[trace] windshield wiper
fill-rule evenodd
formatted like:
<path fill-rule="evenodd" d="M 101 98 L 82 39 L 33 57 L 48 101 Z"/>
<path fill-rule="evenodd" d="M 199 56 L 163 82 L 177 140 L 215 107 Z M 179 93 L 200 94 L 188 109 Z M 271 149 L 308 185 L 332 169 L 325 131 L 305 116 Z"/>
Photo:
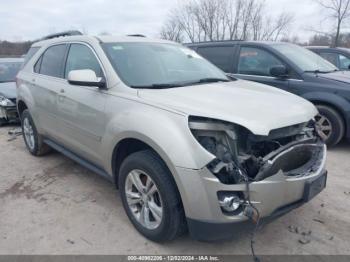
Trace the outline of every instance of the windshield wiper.
<path fill-rule="evenodd" d="M 311 73 L 320 74 L 318 73 L 322 74 L 325 74 L 333 72 L 338 71 L 337 69 L 329 71 L 323 71 L 318 69 L 316 70 L 307 70 L 303 72 L 307 73 Z"/>
<path fill-rule="evenodd" d="M 199 80 L 198 83 L 207 83 L 222 82 L 229 82 L 230 80 L 222 78 L 203 78 Z"/>
<path fill-rule="evenodd" d="M 230 82 L 230 80 L 229 79 L 221 78 L 203 78 L 196 81 L 190 82 L 189 82 L 185 84 L 186 86 L 202 84 L 208 83 L 225 82 Z"/>
<path fill-rule="evenodd" d="M 203 78 L 196 81 L 179 83 L 168 83 L 154 84 L 142 86 L 134 85 L 129 87 L 140 89 L 164 89 L 177 87 L 181 87 L 199 84 L 206 83 L 225 82 L 229 82 L 230 80 L 222 78 Z"/>
<path fill-rule="evenodd" d="M 140 89 L 164 89 L 178 87 L 184 86 L 181 84 L 173 83 L 171 84 L 155 84 L 140 86 L 142 85 L 138 86 L 140 85 L 133 85 L 129 87 Z"/>

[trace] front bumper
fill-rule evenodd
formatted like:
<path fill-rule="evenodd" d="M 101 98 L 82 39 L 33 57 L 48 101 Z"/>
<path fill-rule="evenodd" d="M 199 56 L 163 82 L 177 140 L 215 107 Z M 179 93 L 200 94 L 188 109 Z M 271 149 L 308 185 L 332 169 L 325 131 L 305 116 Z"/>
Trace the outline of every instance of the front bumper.
<path fill-rule="evenodd" d="M 0 118 L 2 121 L 3 122 L 11 122 L 18 123 L 20 120 L 18 115 L 16 106 L 5 106 L 7 107 L 0 106 Z"/>
<path fill-rule="evenodd" d="M 196 238 L 195 234 L 201 226 L 196 226 L 204 223 L 209 225 L 214 229 L 213 225 L 220 225 L 219 228 L 225 228 L 233 223 L 242 222 L 249 219 L 241 212 L 236 215 L 227 215 L 223 213 L 219 204 L 218 199 L 217 192 L 222 191 L 230 191 L 239 192 L 245 196 L 246 184 L 239 184 L 227 185 L 222 183 L 206 168 L 199 170 L 193 170 L 182 168 L 177 168 L 177 172 L 180 179 L 180 184 L 179 188 L 188 221 L 189 229 L 190 233 Z M 286 212 L 301 205 L 306 202 L 305 191 L 309 183 L 320 177 L 325 175 L 326 147 L 324 144 L 322 151 L 321 160 L 317 170 L 305 176 L 287 176 L 281 171 L 261 181 L 250 183 L 250 200 L 259 211 L 261 217 L 267 217 Z M 209 238 L 216 240 L 215 234 Z M 215 233 L 221 230 L 212 230 Z M 198 232 L 204 232 L 202 228 Z"/>

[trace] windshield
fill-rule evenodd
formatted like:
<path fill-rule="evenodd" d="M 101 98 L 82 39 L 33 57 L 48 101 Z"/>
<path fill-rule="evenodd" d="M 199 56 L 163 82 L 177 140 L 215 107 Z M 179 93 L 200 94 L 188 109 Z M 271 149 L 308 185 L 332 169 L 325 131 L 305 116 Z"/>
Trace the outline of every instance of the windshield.
<path fill-rule="evenodd" d="M 118 75 L 128 86 L 136 88 L 163 88 L 181 86 L 219 81 L 229 81 L 225 73 L 200 56 L 193 50 L 174 44 L 146 43 L 108 43 L 104 45 L 105 51 Z"/>
<path fill-rule="evenodd" d="M 14 82 L 17 74 L 21 67 L 21 64 L 23 63 L 17 62 L 0 62 L 0 82 Z"/>
<path fill-rule="evenodd" d="M 290 44 L 274 44 L 271 46 L 285 56 L 300 68 L 303 72 L 315 72 L 324 73 L 331 72 L 337 70 L 337 67 L 327 61 L 318 55 L 302 47 L 296 45 Z"/>

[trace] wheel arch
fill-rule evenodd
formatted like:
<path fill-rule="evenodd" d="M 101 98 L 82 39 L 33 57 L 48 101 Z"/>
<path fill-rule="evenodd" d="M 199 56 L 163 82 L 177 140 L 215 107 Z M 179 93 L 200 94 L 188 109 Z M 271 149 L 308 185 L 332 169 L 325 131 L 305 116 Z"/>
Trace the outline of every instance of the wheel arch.
<path fill-rule="evenodd" d="M 183 194 L 181 192 L 182 186 L 178 183 L 181 183 L 178 178 L 176 171 L 175 166 L 172 165 L 170 160 L 164 153 L 159 151 L 160 149 L 155 146 L 150 143 L 138 138 L 132 137 L 126 137 L 118 142 L 115 146 L 112 155 L 112 169 L 113 181 L 116 187 L 119 188 L 118 182 L 120 167 L 124 160 L 130 155 L 137 152 L 145 150 L 150 150 L 156 154 L 163 162 L 165 166 L 169 171 L 171 175 L 171 179 L 172 179 L 175 185 L 181 201 L 181 205 L 182 205 L 186 213 L 186 209 L 184 206 Z"/>
<path fill-rule="evenodd" d="M 176 171 L 175 166 L 172 165 L 171 161 L 163 150 L 158 147 L 151 141 L 138 137 L 132 136 L 134 137 L 126 137 L 118 141 L 118 142 L 114 147 L 112 155 L 111 164 L 112 170 L 113 180 L 118 188 L 118 179 L 120 167 L 123 161 L 127 157 L 133 153 L 140 151 L 146 150 L 150 150 L 154 152 L 164 163 L 172 175 L 173 178 L 176 185 L 178 186 L 178 182 L 176 176 Z"/>
<path fill-rule="evenodd" d="M 344 98 L 336 94 L 331 93 L 319 92 L 313 92 L 311 93 L 307 93 L 302 96 L 304 98 L 316 105 L 323 105 L 328 106 L 335 110 L 341 117 L 344 123 L 345 127 L 345 133 L 346 135 L 349 131 L 349 123 L 347 120 L 347 113 L 345 112 L 350 112 L 350 103 Z"/>
<path fill-rule="evenodd" d="M 23 100 L 19 100 L 17 103 L 17 108 L 18 114 L 21 120 L 21 117 L 23 113 L 24 110 L 28 109 L 28 107 L 24 101 Z"/>

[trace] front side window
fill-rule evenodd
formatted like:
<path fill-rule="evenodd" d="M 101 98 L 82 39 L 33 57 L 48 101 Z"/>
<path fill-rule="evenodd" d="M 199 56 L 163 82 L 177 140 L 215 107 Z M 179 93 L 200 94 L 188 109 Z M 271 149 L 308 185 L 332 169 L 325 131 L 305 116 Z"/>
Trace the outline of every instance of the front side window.
<path fill-rule="evenodd" d="M 0 83 L 5 82 L 14 82 L 17 74 L 21 67 L 22 63 L 20 62 L 1 62 L 0 60 Z"/>
<path fill-rule="evenodd" d="M 228 81 L 228 79 L 222 71 L 192 50 L 176 44 L 148 43 L 138 43 L 106 43 L 102 45 L 115 70 L 124 83 L 135 88 L 145 87 L 150 88 L 155 88 L 168 85 L 172 87 L 194 84 L 200 84 L 209 81 Z"/>
<path fill-rule="evenodd" d="M 311 51 L 297 45 L 284 43 L 277 43 L 270 46 L 285 56 L 304 72 L 311 72 L 326 73 L 331 72 L 337 70 L 337 67 L 320 56 Z"/>
<path fill-rule="evenodd" d="M 199 54 L 206 58 L 217 66 L 225 72 L 231 72 L 232 62 L 232 58 L 231 54 L 233 53 L 233 47 L 231 46 L 217 46 L 213 47 L 199 47 L 197 51 Z"/>
<path fill-rule="evenodd" d="M 238 66 L 238 73 L 241 74 L 253 75 L 266 76 L 271 76 L 270 69 L 275 66 L 280 66 L 284 64 L 272 54 L 269 52 L 259 48 L 249 47 L 242 47 L 240 51 L 239 61 Z"/>
<path fill-rule="evenodd" d="M 89 69 L 94 71 L 95 72 L 97 77 L 102 77 L 103 75 L 102 70 L 98 61 L 96 57 L 90 48 L 85 45 L 81 44 L 72 44 L 69 50 L 69 51 L 66 64 L 65 73 L 65 77 L 67 78 L 70 71 L 75 70 L 80 70 Z"/>
<path fill-rule="evenodd" d="M 43 55 L 41 59 L 40 70 L 40 74 L 41 74 L 54 77 L 62 78 L 63 76 L 63 66 L 66 50 L 66 45 L 64 44 L 59 44 L 61 45 L 56 45 L 48 48 Z"/>

